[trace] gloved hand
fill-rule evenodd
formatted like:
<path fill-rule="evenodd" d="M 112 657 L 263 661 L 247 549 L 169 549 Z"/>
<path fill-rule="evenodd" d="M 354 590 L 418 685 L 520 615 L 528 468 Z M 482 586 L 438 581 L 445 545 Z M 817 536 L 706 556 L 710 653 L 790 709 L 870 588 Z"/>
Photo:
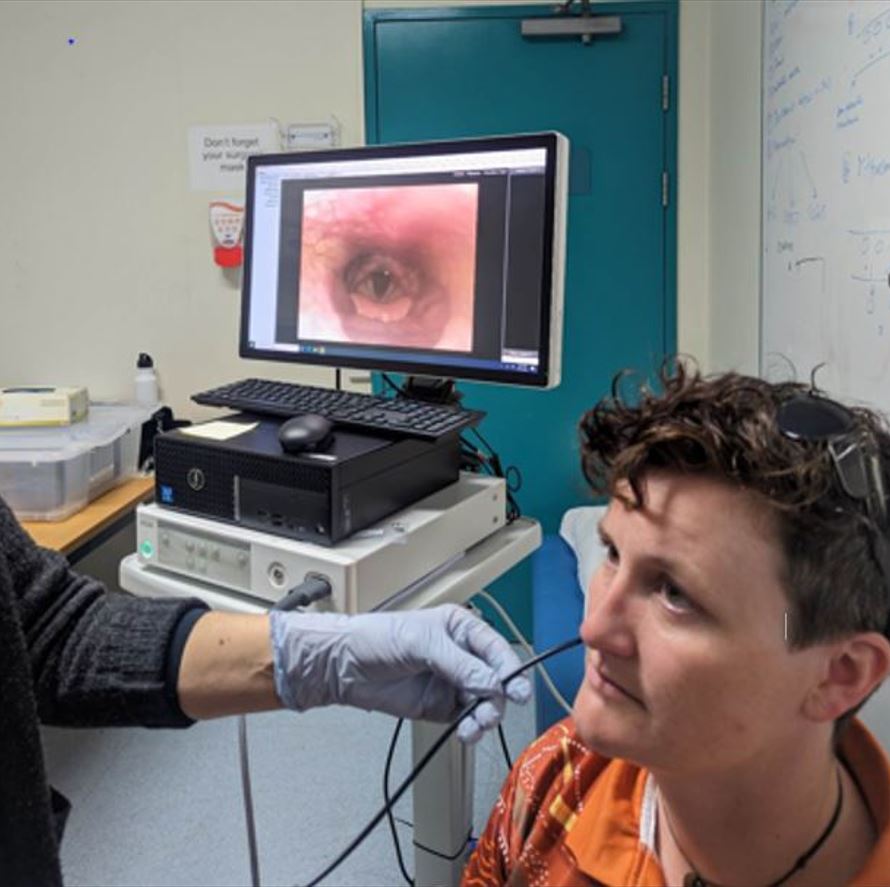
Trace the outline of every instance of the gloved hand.
<path fill-rule="evenodd" d="M 449 603 L 432 609 L 350 616 L 326 613 L 270 612 L 276 691 L 284 706 L 297 710 L 331 704 L 344 704 L 412 719 L 450 721 L 476 697 L 486 698 L 458 727 L 458 737 L 471 743 L 501 719 L 507 698 L 524 704 L 531 696 L 531 685 L 525 677 L 514 678 L 504 690 L 500 682 L 521 663 L 505 639 L 466 609 Z"/>

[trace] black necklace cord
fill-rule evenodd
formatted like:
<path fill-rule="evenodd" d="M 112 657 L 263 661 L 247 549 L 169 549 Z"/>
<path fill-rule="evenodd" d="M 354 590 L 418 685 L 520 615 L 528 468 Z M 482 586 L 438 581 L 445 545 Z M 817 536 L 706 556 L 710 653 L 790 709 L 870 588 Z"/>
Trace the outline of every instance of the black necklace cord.
<path fill-rule="evenodd" d="M 473 712 L 485 698 L 481 697 L 464 708 L 456 718 L 448 726 L 436 741 L 421 758 L 406 778 L 399 786 L 382 808 L 333 862 L 306 886 L 315 887 L 341 864 L 368 836 L 393 807 L 432 758 L 457 729 L 462 720 Z M 509 682 L 523 672 L 544 660 L 583 643 L 579 637 L 575 637 L 552 648 L 530 659 L 508 675 L 500 684 L 505 687 Z"/>
<path fill-rule="evenodd" d="M 833 831 L 840 817 L 843 803 L 843 788 L 840 770 L 838 767 L 837 776 L 838 797 L 832 815 L 827 825 L 815 842 L 803 853 L 786 873 L 776 880 L 770 883 L 767 887 L 779 887 L 805 866 L 824 844 Z M 718 887 L 702 877 L 693 866 L 693 870 L 684 877 L 683 887 Z M 674 842 L 686 861 L 691 864 L 688 856 L 680 846 L 673 829 L 670 819 L 665 809 L 665 819 Z"/>

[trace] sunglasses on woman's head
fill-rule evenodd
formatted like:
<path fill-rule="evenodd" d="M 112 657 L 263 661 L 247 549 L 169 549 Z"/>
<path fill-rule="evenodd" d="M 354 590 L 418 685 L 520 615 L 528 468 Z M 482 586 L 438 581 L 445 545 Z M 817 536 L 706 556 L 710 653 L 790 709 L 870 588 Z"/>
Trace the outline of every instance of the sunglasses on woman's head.
<path fill-rule="evenodd" d="M 843 490 L 851 499 L 864 504 L 866 522 L 870 532 L 872 554 L 883 576 L 886 586 L 890 591 L 890 543 L 887 538 L 887 511 L 886 496 L 877 443 L 872 434 L 858 425 L 855 414 L 845 406 L 812 392 L 796 395 L 782 403 L 777 411 L 776 423 L 783 436 L 796 441 L 825 443 Z"/>
<path fill-rule="evenodd" d="M 803 393 L 785 401 L 777 410 L 777 424 L 782 434 L 791 439 L 808 442 L 825 442 L 844 490 L 853 499 L 864 502 L 869 518 L 881 527 L 885 527 L 887 515 L 886 498 L 877 445 L 871 434 L 858 427 L 854 413 L 837 402 L 813 393 Z"/>

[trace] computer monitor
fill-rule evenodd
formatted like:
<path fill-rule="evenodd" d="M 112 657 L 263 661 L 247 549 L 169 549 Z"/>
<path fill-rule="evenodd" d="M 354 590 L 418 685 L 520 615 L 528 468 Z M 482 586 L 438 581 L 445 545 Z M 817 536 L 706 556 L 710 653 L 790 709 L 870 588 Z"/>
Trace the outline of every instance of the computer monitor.
<path fill-rule="evenodd" d="M 240 353 L 243 357 L 542 387 L 556 387 L 560 376 L 568 142 L 563 135 L 548 133 L 255 156 L 248 158 Z"/>

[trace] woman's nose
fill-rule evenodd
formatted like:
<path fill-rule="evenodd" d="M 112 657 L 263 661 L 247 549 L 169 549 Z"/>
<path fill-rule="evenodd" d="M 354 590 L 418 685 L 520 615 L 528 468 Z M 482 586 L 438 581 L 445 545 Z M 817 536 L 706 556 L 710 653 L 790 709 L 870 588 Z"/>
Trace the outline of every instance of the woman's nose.
<path fill-rule="evenodd" d="M 592 578 L 587 597 L 587 610 L 580 629 L 580 635 L 586 646 L 619 657 L 633 657 L 636 652 L 636 637 L 634 629 L 634 602 L 632 598 L 629 578 L 620 570 L 609 573 L 607 568 L 601 567 Z"/>

